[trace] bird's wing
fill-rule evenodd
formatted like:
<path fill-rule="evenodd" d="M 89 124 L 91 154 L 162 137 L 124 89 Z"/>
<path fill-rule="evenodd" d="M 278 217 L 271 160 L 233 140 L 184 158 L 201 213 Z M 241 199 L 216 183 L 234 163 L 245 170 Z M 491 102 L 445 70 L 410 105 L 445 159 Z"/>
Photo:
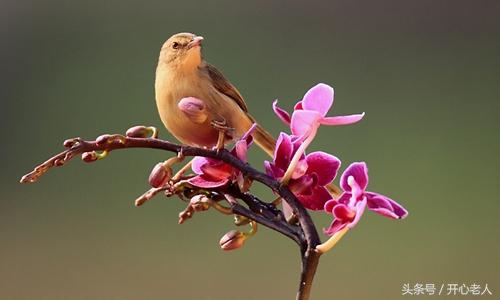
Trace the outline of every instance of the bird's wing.
<path fill-rule="evenodd" d="M 235 101 L 238 105 L 243 111 L 248 112 L 248 108 L 243 98 L 239 92 L 224 76 L 216 67 L 212 65 L 207 63 L 206 68 L 214 86 L 220 93 L 224 94 Z"/>

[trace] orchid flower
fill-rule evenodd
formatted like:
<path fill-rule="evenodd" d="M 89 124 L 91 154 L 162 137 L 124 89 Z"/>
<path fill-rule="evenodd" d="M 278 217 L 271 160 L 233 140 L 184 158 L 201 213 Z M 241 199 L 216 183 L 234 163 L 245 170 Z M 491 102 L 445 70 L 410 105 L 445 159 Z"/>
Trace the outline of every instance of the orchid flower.
<path fill-rule="evenodd" d="M 302 100 L 295 105 L 293 115 L 290 117 L 289 113 L 277 106 L 277 100 L 274 101 L 273 105 L 273 109 L 275 113 L 285 124 L 289 125 L 293 134 L 299 136 L 310 134 L 313 130 L 321 125 L 346 125 L 355 123 L 363 119 L 364 113 L 344 116 L 327 117 L 326 115 L 333 105 L 334 99 L 334 89 L 330 86 L 324 83 L 320 83 L 307 91 Z"/>
<path fill-rule="evenodd" d="M 366 163 L 362 162 L 354 162 L 343 173 L 340 180 L 340 184 L 344 192 L 338 199 L 331 199 L 325 203 L 324 208 L 326 212 L 332 214 L 335 218 L 331 225 L 325 231 L 326 234 L 333 235 L 345 229 L 350 229 L 354 227 L 361 217 L 366 207 L 371 210 L 383 216 L 395 219 L 404 219 L 408 214 L 407 210 L 395 201 L 383 195 L 377 193 L 366 191 L 368 183 L 368 171 Z"/>
<path fill-rule="evenodd" d="M 244 190 L 248 188 L 243 175 L 239 170 L 219 160 L 205 157 L 198 157 L 193 158 L 192 165 L 192 170 L 197 175 L 187 180 L 187 181 L 194 186 L 202 188 L 214 188 L 223 186 L 231 182 L 236 181 L 242 190 Z M 244 162 L 248 162 L 247 155 L 247 151 L 253 141 L 252 134 L 257 125 L 253 124 L 249 130 L 236 142 L 234 147 L 231 151 L 232 154 Z"/>
<path fill-rule="evenodd" d="M 292 174 L 288 186 L 305 208 L 313 210 L 319 210 L 323 209 L 325 203 L 332 198 L 325 186 L 332 182 L 335 177 L 340 166 L 340 160 L 334 156 L 321 151 L 317 151 L 306 155 L 302 154 L 297 165 Z M 265 161 L 265 165 L 266 173 L 274 178 L 279 180 L 283 178 L 288 168 L 293 157 L 301 145 L 301 139 L 297 137 L 281 133 L 277 141 L 273 161 Z"/>
<path fill-rule="evenodd" d="M 301 101 L 296 104 L 292 116 L 277 105 L 277 99 L 273 104 L 273 109 L 276 115 L 286 124 L 290 126 L 293 135 L 302 137 L 303 141 L 301 146 L 296 153 L 296 156 L 291 160 L 289 168 L 283 177 L 282 182 L 287 183 L 301 155 L 314 138 L 320 125 L 344 125 L 356 123 L 363 118 L 364 113 L 345 116 L 327 117 L 326 115 L 333 104 L 334 100 L 334 89 L 330 86 L 326 84 L 320 83 L 308 90 Z"/>

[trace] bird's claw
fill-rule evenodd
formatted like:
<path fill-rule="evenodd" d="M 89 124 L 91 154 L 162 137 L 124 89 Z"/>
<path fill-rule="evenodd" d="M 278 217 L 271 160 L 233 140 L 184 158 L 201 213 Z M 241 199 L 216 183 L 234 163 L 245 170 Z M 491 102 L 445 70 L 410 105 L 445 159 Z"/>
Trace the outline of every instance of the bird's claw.
<path fill-rule="evenodd" d="M 211 125 L 214 129 L 218 130 L 219 134 L 217 143 L 216 148 L 218 152 L 225 148 L 224 147 L 225 141 L 227 136 L 231 137 L 235 129 L 231 127 L 227 126 L 227 124 L 226 120 L 220 120 L 222 121 L 216 120 L 211 120 Z"/>

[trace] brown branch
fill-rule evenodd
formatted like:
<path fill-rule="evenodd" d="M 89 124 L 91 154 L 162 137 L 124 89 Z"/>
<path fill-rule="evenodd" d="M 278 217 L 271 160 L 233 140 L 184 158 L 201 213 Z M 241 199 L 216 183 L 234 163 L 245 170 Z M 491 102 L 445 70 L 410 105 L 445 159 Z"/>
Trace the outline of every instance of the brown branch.
<path fill-rule="evenodd" d="M 302 257 L 302 270 L 300 286 L 297 296 L 298 300 L 308 300 L 314 274 L 318 263 L 319 255 L 314 249 L 321 242 L 310 215 L 287 186 L 283 186 L 280 182 L 243 162 L 224 149 L 219 151 L 179 145 L 155 138 L 142 138 L 117 135 L 104 135 L 93 141 L 87 141 L 77 138 L 65 141 L 64 145 L 68 149 L 56 155 L 37 167 L 31 172 L 22 177 L 21 183 L 31 183 L 36 181 L 51 168 L 62 166 L 74 157 L 81 154 L 83 159 L 88 162 L 98 160 L 114 150 L 130 148 L 148 148 L 159 149 L 182 154 L 184 156 L 202 156 L 221 160 L 240 170 L 244 176 L 262 183 L 270 188 L 292 207 L 299 221 L 302 234 L 298 234 L 293 230 L 276 221 L 280 219 L 279 215 L 273 214 L 273 218 L 261 214 L 259 207 L 256 212 L 252 210 L 257 204 L 261 205 L 249 196 L 244 194 L 237 195 L 249 205 L 250 211 L 238 204 L 232 204 L 231 208 L 236 213 L 254 220 L 291 238 L 300 245 Z M 270 209 L 265 209 L 266 213 L 272 213 Z"/>
<path fill-rule="evenodd" d="M 234 213 L 245 217 L 265 226 L 282 234 L 290 238 L 296 242 L 300 246 L 303 241 L 301 238 L 301 234 L 291 228 L 276 220 L 271 220 L 261 215 L 250 210 L 239 204 L 235 203 L 231 203 L 231 209 Z"/>

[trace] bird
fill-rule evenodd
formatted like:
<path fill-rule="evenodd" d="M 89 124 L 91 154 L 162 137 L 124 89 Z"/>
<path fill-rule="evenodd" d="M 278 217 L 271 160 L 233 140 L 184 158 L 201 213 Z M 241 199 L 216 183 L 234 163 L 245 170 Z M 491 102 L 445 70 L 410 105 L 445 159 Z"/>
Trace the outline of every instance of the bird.
<path fill-rule="evenodd" d="M 253 125 L 256 121 L 249 113 L 248 107 L 241 94 L 231 82 L 219 70 L 204 59 L 202 52 L 202 43 L 204 38 L 195 34 L 186 32 L 174 34 L 162 45 L 159 56 L 155 80 L 155 95 L 158 111 L 163 124 L 169 132 L 183 144 L 207 148 L 221 147 L 243 136 Z M 272 157 L 275 149 L 275 138 L 257 123 L 255 130 L 252 134 L 254 141 L 268 154 Z"/>
<path fill-rule="evenodd" d="M 167 130 L 183 144 L 207 148 L 215 147 L 219 150 L 229 143 L 243 136 L 256 123 L 252 136 L 257 145 L 270 156 L 274 157 L 276 140 L 250 115 L 247 105 L 239 91 L 219 70 L 204 59 L 202 53 L 202 45 L 203 37 L 192 33 L 177 33 L 172 36 L 162 45 L 159 56 L 155 80 L 155 98 L 160 117 Z M 340 196 L 341 192 L 339 188 L 333 184 L 329 184 L 327 188 L 332 195 Z M 181 174 L 190 165 L 188 164 L 177 173 Z"/>

